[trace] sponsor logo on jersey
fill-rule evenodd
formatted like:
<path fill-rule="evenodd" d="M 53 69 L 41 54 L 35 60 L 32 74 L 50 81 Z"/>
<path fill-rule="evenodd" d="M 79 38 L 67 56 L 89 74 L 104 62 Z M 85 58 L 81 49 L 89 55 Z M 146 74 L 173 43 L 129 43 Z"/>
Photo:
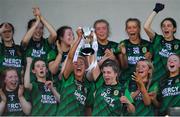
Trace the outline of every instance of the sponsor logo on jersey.
<path fill-rule="evenodd" d="M 144 56 L 128 56 L 128 64 L 130 64 L 135 65 L 140 59 L 145 58 Z"/>
<path fill-rule="evenodd" d="M 133 54 L 139 54 L 140 52 L 139 47 L 133 47 Z"/>
<path fill-rule="evenodd" d="M 86 97 L 82 94 L 80 93 L 76 90 L 75 89 L 74 95 L 75 95 L 77 100 L 83 105 L 85 105 Z"/>
<path fill-rule="evenodd" d="M 15 102 L 15 96 L 13 93 L 12 95 L 8 95 L 9 103 L 7 104 L 7 108 L 9 112 L 17 112 L 22 111 L 21 104 L 19 102 Z"/>
<path fill-rule="evenodd" d="M 162 96 L 164 97 L 168 96 L 172 96 L 179 95 L 180 93 L 179 87 L 177 86 L 173 86 L 175 87 L 168 87 L 163 89 L 162 92 Z"/>
<path fill-rule="evenodd" d="M 36 57 L 42 57 L 40 56 L 46 54 L 46 53 L 43 48 L 43 47 L 39 50 L 33 49 L 32 52 L 31 56 Z"/>
<path fill-rule="evenodd" d="M 174 53 L 170 52 L 166 49 L 161 49 L 161 51 L 159 51 L 159 55 L 160 55 L 167 58 L 168 57 Z"/>
<path fill-rule="evenodd" d="M 112 107 L 114 107 L 114 103 L 115 99 L 111 98 L 113 97 L 107 96 L 111 93 L 111 89 L 109 88 L 108 88 L 103 92 L 102 91 L 101 95 L 104 99 L 107 104 Z"/>
<path fill-rule="evenodd" d="M 7 104 L 8 111 L 11 112 L 17 112 L 22 111 L 21 104 L 19 103 L 9 103 L 11 104 Z"/>
<path fill-rule="evenodd" d="M 45 104 L 56 104 L 57 103 L 54 95 L 41 95 L 41 102 Z"/>
<path fill-rule="evenodd" d="M 4 58 L 4 60 L 2 64 L 3 66 L 14 67 L 21 67 L 21 59 L 9 58 Z"/>
<path fill-rule="evenodd" d="M 50 90 L 45 84 L 44 87 L 45 94 L 42 94 L 41 97 L 41 102 L 45 104 L 56 104 L 57 102 L 55 96 L 51 94 L 51 91 Z M 46 94 L 46 93 L 50 93 L 50 94 Z"/>

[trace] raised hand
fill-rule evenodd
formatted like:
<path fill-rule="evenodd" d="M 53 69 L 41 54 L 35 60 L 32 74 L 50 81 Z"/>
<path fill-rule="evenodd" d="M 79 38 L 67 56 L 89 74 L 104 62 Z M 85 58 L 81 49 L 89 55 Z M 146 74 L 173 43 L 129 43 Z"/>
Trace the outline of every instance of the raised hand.
<path fill-rule="evenodd" d="M 83 27 L 78 27 L 77 31 L 76 31 L 78 38 L 82 38 L 83 33 L 82 28 Z"/>
<path fill-rule="evenodd" d="M 144 85 L 142 78 L 138 73 L 134 72 L 134 75 L 132 75 L 132 80 L 136 81 L 137 85 L 139 89 Z"/>
<path fill-rule="evenodd" d="M 122 42 L 119 46 L 119 48 L 121 52 L 121 53 L 125 55 L 126 54 L 126 50 L 124 42 L 123 44 Z"/>
<path fill-rule="evenodd" d="M 31 64 L 32 62 L 32 58 L 31 57 L 27 57 L 26 60 L 28 64 Z"/>
<path fill-rule="evenodd" d="M 46 81 L 45 84 L 48 88 L 48 89 L 52 90 L 53 86 L 53 85 L 52 81 Z"/>
<path fill-rule="evenodd" d="M 0 28 L 0 34 L 4 31 L 7 26 L 6 25 L 8 24 L 4 23 Z"/>
<path fill-rule="evenodd" d="M 59 54 L 60 53 L 62 56 L 63 52 L 61 48 L 60 41 L 58 39 L 56 42 L 57 49 Z"/>
<path fill-rule="evenodd" d="M 145 58 L 149 60 L 150 62 L 152 58 L 152 54 L 150 52 L 146 52 L 145 54 Z"/>
<path fill-rule="evenodd" d="M 152 10 L 155 11 L 157 13 L 163 10 L 165 5 L 161 3 L 156 3 L 155 8 Z"/>
<path fill-rule="evenodd" d="M 39 7 L 34 7 L 33 9 L 33 13 L 37 20 L 40 20 L 41 13 Z"/>

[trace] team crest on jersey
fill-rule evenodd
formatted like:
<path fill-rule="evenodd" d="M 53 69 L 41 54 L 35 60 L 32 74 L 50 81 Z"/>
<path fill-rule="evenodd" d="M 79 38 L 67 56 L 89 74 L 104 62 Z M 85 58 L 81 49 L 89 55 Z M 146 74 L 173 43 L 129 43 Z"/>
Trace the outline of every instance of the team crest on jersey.
<path fill-rule="evenodd" d="M 174 44 L 174 49 L 177 50 L 178 50 L 179 46 L 177 43 L 175 46 Z"/>
<path fill-rule="evenodd" d="M 119 91 L 118 90 L 114 90 L 114 94 L 116 97 L 119 93 Z"/>
<path fill-rule="evenodd" d="M 142 50 L 143 53 L 146 53 L 147 52 L 147 48 L 145 47 L 143 47 Z"/>

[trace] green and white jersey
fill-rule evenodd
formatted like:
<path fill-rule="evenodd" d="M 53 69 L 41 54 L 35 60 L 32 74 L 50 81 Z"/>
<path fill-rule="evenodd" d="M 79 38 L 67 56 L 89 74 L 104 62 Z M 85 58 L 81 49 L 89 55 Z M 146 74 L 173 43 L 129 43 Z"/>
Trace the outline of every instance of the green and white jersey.
<path fill-rule="evenodd" d="M 152 44 L 153 44 L 154 56 L 153 54 L 154 58 L 153 60 L 154 70 L 153 77 L 152 77 L 153 82 L 159 82 L 161 78 L 162 78 L 166 77 L 168 72 L 167 71 L 166 66 L 167 62 L 167 58 L 172 54 L 175 54 L 180 55 L 180 40 L 176 39 L 175 39 L 171 41 L 166 41 L 162 35 L 160 35 L 156 34 L 154 38 Z"/>
<path fill-rule="evenodd" d="M 143 96 L 141 92 L 132 100 L 134 100 L 135 112 L 136 113 L 129 114 L 127 115 L 136 116 L 155 116 L 155 108 L 153 104 L 151 104 L 148 106 L 144 105 L 143 98 Z M 136 84 L 136 82 L 131 80 L 128 87 L 129 87 L 129 89 L 131 93 L 136 91 L 137 89 L 138 91 L 138 88 Z M 158 83 L 153 83 L 155 84 L 152 84 L 149 86 L 148 93 L 153 92 L 157 93 L 158 91 Z"/>
<path fill-rule="evenodd" d="M 158 96 L 158 100 L 159 100 L 161 104 L 160 111 L 161 115 L 167 115 L 168 109 L 168 108 L 173 107 L 180 107 L 180 75 L 178 75 L 174 77 L 165 78 L 161 81 L 159 85 L 160 85 L 160 90 L 158 91 L 160 91 Z"/>
<path fill-rule="evenodd" d="M 92 106 L 93 100 L 93 94 L 94 90 L 93 89 L 94 86 L 92 82 L 90 82 L 86 79 L 85 78 L 83 82 L 81 82 L 75 79 L 75 77 L 74 73 L 71 73 L 69 77 L 65 80 L 63 76 L 63 81 L 61 90 L 59 91 L 61 95 L 61 100 L 59 106 L 58 104 L 57 115 L 60 116 L 84 116 L 85 114 L 85 108 L 89 106 Z"/>
<path fill-rule="evenodd" d="M 108 41 L 108 44 L 106 45 L 101 45 L 99 42 L 98 45 L 97 57 L 97 61 L 100 61 L 103 57 L 105 54 L 105 50 L 108 49 L 112 50 L 115 55 L 119 53 L 116 51 L 118 47 L 118 43 L 112 41 Z"/>
<path fill-rule="evenodd" d="M 126 49 L 126 53 L 128 60 L 128 67 L 127 69 L 123 69 L 121 73 L 120 79 L 120 83 L 125 84 L 130 78 L 131 80 L 131 76 L 135 70 L 135 66 L 137 62 L 141 59 L 145 59 L 145 54 L 148 52 L 152 53 L 152 50 L 151 43 L 143 39 L 142 38 L 140 44 L 133 44 L 128 40 L 130 39 L 127 39 L 122 41 L 121 40 L 120 45 L 122 44 L 124 45 Z"/>
<path fill-rule="evenodd" d="M 26 61 L 26 57 L 32 57 L 32 59 L 36 58 L 40 58 L 46 61 L 44 62 L 47 62 L 47 56 L 50 50 L 51 50 L 51 46 L 48 41 L 48 39 L 46 39 L 42 38 L 41 41 L 35 41 L 32 39 L 30 40 L 28 46 L 23 48 L 25 52 L 24 54 L 24 58 Z"/>
<path fill-rule="evenodd" d="M 116 116 L 125 115 L 123 114 L 127 113 L 126 109 L 120 101 L 120 97 L 123 95 L 124 95 L 125 90 L 121 84 L 119 83 L 115 85 L 106 85 L 104 84 L 104 80 L 102 74 L 98 77 L 98 78 L 96 82 L 96 90 L 94 96 L 94 103 L 92 115 L 95 116 Z M 130 95 L 129 96 L 130 98 Z"/>
<path fill-rule="evenodd" d="M 2 44 L 0 44 L 0 71 L 3 71 L 5 68 L 10 67 L 16 68 L 18 72 L 19 75 L 19 77 L 22 69 L 23 63 L 22 59 L 22 55 L 21 51 L 22 52 L 19 45 L 15 45 L 12 47 L 6 47 Z"/>
<path fill-rule="evenodd" d="M 31 96 L 32 108 L 31 115 L 34 116 L 54 116 L 56 113 L 57 106 L 57 102 L 55 97 L 48 87 L 43 83 L 36 81 L 38 82 L 33 82 L 32 85 Z"/>
<path fill-rule="evenodd" d="M 7 100 L 5 109 L 3 113 L 3 116 L 21 116 L 25 115 L 22 109 L 18 96 L 18 89 L 16 89 L 16 90 L 11 92 L 7 91 L 4 92 L 6 96 Z M 24 93 L 26 93 L 25 91 Z"/>

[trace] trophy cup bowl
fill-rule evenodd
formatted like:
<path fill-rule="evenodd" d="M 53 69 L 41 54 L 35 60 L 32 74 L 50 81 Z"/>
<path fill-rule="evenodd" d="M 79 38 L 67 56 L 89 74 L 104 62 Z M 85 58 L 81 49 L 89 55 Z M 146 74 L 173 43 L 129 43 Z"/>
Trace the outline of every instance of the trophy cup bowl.
<path fill-rule="evenodd" d="M 84 27 L 83 29 L 82 27 L 83 36 L 85 43 L 83 46 L 81 50 L 81 54 L 84 56 L 89 56 L 93 54 L 94 54 L 95 51 L 94 50 L 91 46 L 91 41 L 93 37 L 92 38 L 91 34 L 93 31 L 93 29 L 89 27 Z"/>

